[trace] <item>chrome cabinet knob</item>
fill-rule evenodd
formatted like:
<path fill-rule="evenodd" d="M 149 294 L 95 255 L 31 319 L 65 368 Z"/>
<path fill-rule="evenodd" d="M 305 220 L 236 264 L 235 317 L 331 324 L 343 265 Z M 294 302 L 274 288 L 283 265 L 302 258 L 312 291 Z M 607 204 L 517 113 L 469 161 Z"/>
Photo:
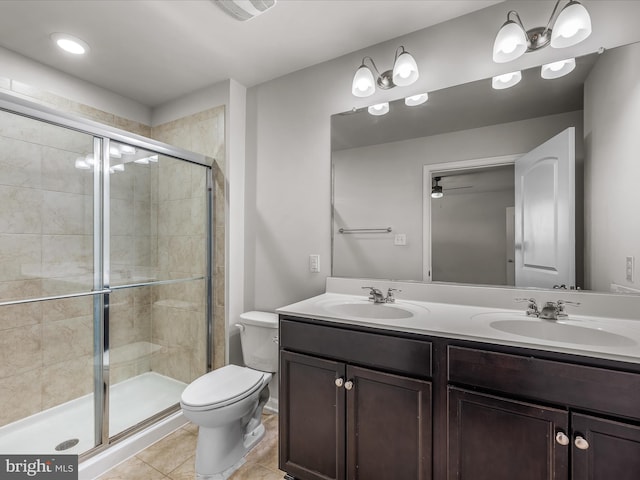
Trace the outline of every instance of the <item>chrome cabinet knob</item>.
<path fill-rule="evenodd" d="M 344 383 L 344 379 L 341 377 L 335 379 L 335 383 L 336 387 L 342 387 Z"/>
<path fill-rule="evenodd" d="M 587 440 L 583 437 L 579 435 L 577 435 L 574 440 L 574 444 L 577 448 L 582 450 L 586 450 L 589 448 L 589 444 Z"/>
<path fill-rule="evenodd" d="M 569 444 L 570 440 L 568 436 L 563 432 L 562 431 L 558 431 L 555 437 L 556 441 L 559 445 L 565 446 Z"/>
<path fill-rule="evenodd" d="M 344 388 L 347 390 L 353 390 L 351 389 L 355 386 L 354 385 L 353 381 L 346 381 L 344 384 Z"/>

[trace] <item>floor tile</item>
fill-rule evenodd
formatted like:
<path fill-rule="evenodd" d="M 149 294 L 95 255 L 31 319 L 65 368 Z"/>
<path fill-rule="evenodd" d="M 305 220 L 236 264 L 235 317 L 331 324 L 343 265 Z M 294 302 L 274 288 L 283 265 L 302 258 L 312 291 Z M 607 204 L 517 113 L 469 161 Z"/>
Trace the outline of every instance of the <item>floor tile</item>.
<path fill-rule="evenodd" d="M 134 457 L 123 463 L 101 476 L 98 480 L 162 480 L 166 478 L 164 474 L 160 472 L 136 457 Z"/>
<path fill-rule="evenodd" d="M 180 429 L 139 453 L 137 457 L 161 472 L 166 475 L 181 465 L 192 456 L 194 455 L 196 449 L 197 437 L 186 430 Z"/>

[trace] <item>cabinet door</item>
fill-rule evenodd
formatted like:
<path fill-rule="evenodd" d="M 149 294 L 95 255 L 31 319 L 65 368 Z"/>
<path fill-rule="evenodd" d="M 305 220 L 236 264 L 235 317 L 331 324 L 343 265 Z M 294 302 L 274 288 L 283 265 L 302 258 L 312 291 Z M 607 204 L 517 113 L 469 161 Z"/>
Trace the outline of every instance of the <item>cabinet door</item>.
<path fill-rule="evenodd" d="M 345 480 L 345 407 L 344 388 L 336 385 L 336 378 L 345 379 L 345 364 L 289 352 L 281 351 L 280 360 L 279 433 L 279 462 L 280 468 L 296 478 L 307 480 Z"/>
<path fill-rule="evenodd" d="M 568 413 L 564 411 L 467 391 L 449 387 L 449 480 L 564 480 L 568 478 L 569 439 L 565 436 L 560 439 L 562 445 L 555 440 L 558 433 L 566 435 L 568 429 Z"/>
<path fill-rule="evenodd" d="M 578 414 L 572 414 L 573 436 L 573 479 L 578 480 L 640 480 L 640 427 Z"/>
<path fill-rule="evenodd" d="M 431 401 L 431 383 L 358 367 L 348 366 L 345 387 L 347 394 L 347 479 L 352 480 L 387 480 L 391 479 L 414 480 L 429 480 L 431 476 L 431 440 L 432 436 L 431 419 L 432 412 Z"/>

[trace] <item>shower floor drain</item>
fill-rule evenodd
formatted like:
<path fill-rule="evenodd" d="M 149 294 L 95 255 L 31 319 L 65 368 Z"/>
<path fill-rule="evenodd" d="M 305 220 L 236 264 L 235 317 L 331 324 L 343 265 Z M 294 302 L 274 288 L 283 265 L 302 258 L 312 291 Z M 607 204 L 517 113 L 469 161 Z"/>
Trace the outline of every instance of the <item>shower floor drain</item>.
<path fill-rule="evenodd" d="M 63 451 L 71 448 L 75 446 L 79 443 L 79 439 L 76 438 L 72 439 L 66 440 L 57 445 L 55 448 L 56 451 Z"/>

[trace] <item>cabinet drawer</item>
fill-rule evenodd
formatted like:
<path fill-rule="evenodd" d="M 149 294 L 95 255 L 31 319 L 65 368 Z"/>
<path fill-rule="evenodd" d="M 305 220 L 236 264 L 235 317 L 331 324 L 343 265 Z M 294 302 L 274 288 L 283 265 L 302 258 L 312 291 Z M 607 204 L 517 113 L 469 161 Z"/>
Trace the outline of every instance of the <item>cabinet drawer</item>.
<path fill-rule="evenodd" d="M 454 346 L 448 346 L 448 374 L 449 382 L 466 385 L 532 399 L 637 419 L 640 419 L 640 374 L 631 373 L 522 356 Z"/>
<path fill-rule="evenodd" d="M 281 318 L 279 339 L 280 347 L 297 352 L 312 354 L 356 364 L 404 374 L 422 378 L 430 378 L 432 374 L 432 342 L 397 337 L 383 334 L 355 331 L 343 328 L 314 324 Z"/>

